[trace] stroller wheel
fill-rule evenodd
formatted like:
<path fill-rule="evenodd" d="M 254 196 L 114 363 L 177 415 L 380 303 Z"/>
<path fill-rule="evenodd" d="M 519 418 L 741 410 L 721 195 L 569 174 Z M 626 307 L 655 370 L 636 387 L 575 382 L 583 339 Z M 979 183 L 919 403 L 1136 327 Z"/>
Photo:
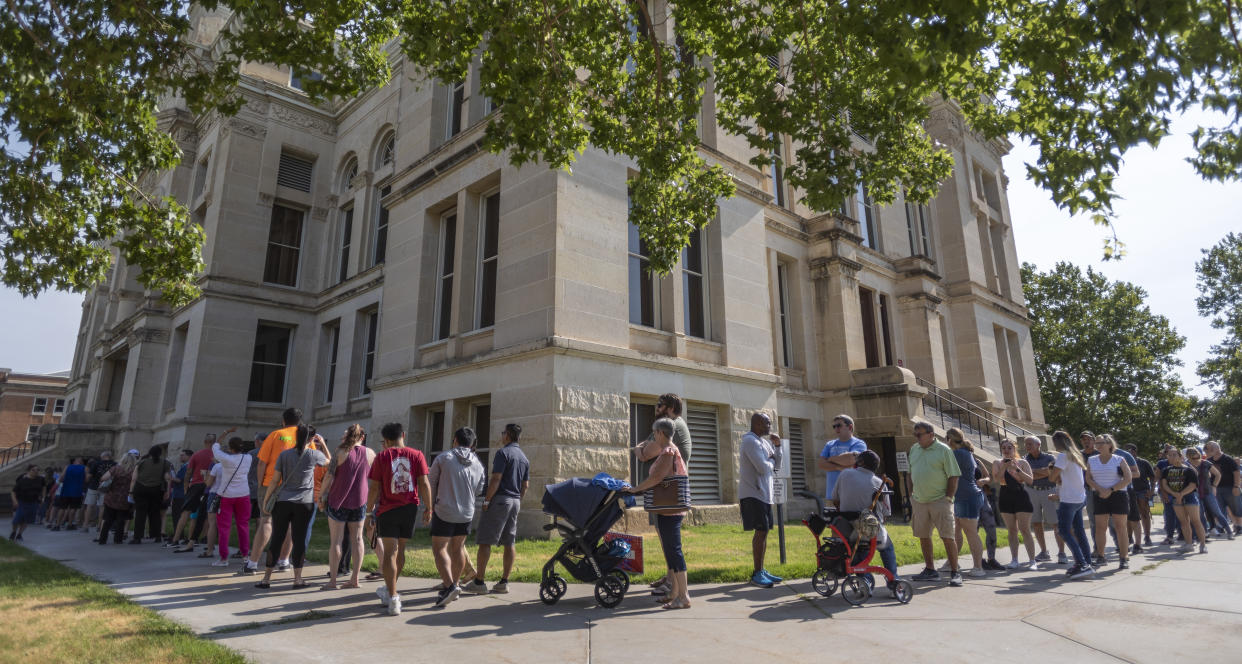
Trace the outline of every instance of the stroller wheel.
<path fill-rule="evenodd" d="M 909 603 L 912 597 L 913 591 L 912 585 L 909 581 L 903 580 L 898 580 L 893 590 L 894 596 L 900 603 L 905 604 Z"/>
<path fill-rule="evenodd" d="M 853 575 L 846 578 L 843 582 L 841 592 L 844 599 L 850 604 L 856 606 L 860 605 L 871 595 L 870 588 L 862 577 L 857 575 Z"/>
<path fill-rule="evenodd" d="M 618 569 L 614 569 L 609 572 L 608 575 L 618 579 L 622 585 L 622 594 L 627 593 L 630 585 L 630 579 L 627 573 Z"/>
<path fill-rule="evenodd" d="M 605 575 L 595 584 L 595 597 L 600 606 L 607 608 L 613 608 L 619 605 L 624 597 L 625 591 L 621 581 L 614 576 L 610 575 Z"/>
<path fill-rule="evenodd" d="M 567 593 L 567 583 L 565 579 L 558 575 L 552 575 L 551 581 L 554 585 L 556 597 L 559 599 Z"/>
<path fill-rule="evenodd" d="M 839 584 L 839 579 L 834 576 L 829 570 L 823 569 L 819 569 L 814 574 L 811 580 L 813 589 L 824 597 L 829 597 L 836 591 Z"/>
<path fill-rule="evenodd" d="M 549 580 L 541 583 L 539 595 L 542 602 L 546 605 L 554 605 L 559 600 L 561 595 L 557 591 L 557 587 L 554 581 Z"/>

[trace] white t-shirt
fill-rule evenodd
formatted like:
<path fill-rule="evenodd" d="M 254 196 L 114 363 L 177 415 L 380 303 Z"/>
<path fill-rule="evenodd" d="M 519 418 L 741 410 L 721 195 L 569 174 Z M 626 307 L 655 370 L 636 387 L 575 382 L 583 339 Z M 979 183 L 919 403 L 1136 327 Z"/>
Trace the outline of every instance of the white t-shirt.
<path fill-rule="evenodd" d="M 210 468 L 209 475 L 215 479 L 207 491 L 208 495 L 219 493 L 224 479 L 221 474 L 222 472 L 222 468 L 221 464 L 217 462 Z"/>
<path fill-rule="evenodd" d="M 1120 486 L 1124 478 L 1120 471 L 1120 466 L 1125 460 L 1118 455 L 1113 454 L 1106 463 L 1100 460 L 1100 454 L 1089 457 L 1088 464 L 1094 482 L 1101 487 L 1107 489 L 1124 489 L 1124 486 Z"/>
<path fill-rule="evenodd" d="M 1084 472 L 1077 464 L 1071 461 L 1067 453 L 1059 453 L 1054 463 L 1055 467 L 1062 470 L 1060 477 L 1060 488 L 1058 492 L 1059 501 L 1068 504 L 1084 503 L 1087 497 Z"/>

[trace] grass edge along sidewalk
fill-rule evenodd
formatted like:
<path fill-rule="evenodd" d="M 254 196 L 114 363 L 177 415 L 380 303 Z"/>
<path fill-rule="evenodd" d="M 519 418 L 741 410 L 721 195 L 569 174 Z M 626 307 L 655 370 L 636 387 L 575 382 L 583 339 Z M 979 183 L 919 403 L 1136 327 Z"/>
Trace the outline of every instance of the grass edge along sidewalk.
<path fill-rule="evenodd" d="M 689 569 L 688 576 L 690 583 L 716 583 L 747 582 L 752 575 L 751 548 L 752 532 L 743 532 L 739 525 L 710 525 L 686 526 L 683 530 L 683 548 Z M 768 535 L 766 569 L 789 580 L 809 578 L 816 569 L 814 540 L 809 530 L 799 522 L 791 521 L 786 524 L 787 565 L 780 565 L 778 538 L 775 529 Z M 539 583 L 541 570 L 560 545 L 560 539 L 519 539 L 516 544 L 517 556 L 510 581 Z M 430 534 L 420 526 L 407 549 L 404 576 L 423 578 L 439 578 L 430 552 Z M 899 566 L 923 562 L 919 544 L 908 525 L 885 524 L 894 542 Z M 664 561 L 658 540 L 654 533 L 644 535 L 644 574 L 634 577 L 634 582 L 651 582 L 664 574 Z M 316 521 L 307 555 L 309 561 L 327 564 L 328 560 L 328 521 L 321 513 Z M 487 573 L 488 581 L 499 580 L 501 568 L 501 551 L 494 546 Z M 1008 563 L 1007 534 L 1003 528 L 998 530 L 997 558 Z M 373 553 L 367 553 L 363 565 L 363 571 L 375 571 L 378 563 Z M 467 554 L 473 565 L 477 548 L 472 534 L 466 541 Z M 942 542 L 937 538 L 933 541 L 937 561 L 944 561 L 945 554 Z M 1052 552 L 1056 552 L 1053 534 L 1047 531 L 1046 537 Z M 574 579 L 560 569 L 560 574 L 573 584 Z M 1020 554 L 1024 561 L 1026 554 L 1023 549 Z M 875 564 L 880 565 L 877 553 Z"/>
<path fill-rule="evenodd" d="M 182 662 L 236 664 L 248 662 L 243 656 L 223 646 L 197 636 L 188 628 L 135 603 L 101 582 L 6 540 L 0 540 L 0 621 L 5 627 L 0 633 L 0 662 L 152 662 L 171 663 Z"/>

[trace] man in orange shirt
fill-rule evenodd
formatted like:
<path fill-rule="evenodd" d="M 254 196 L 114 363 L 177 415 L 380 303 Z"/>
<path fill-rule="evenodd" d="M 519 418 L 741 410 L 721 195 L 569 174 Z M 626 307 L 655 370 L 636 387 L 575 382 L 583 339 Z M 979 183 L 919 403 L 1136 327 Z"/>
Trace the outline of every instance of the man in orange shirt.
<path fill-rule="evenodd" d="M 269 434 L 264 441 L 257 456 L 257 473 L 260 485 L 259 495 L 264 496 L 275 472 L 275 465 L 277 458 L 282 452 L 295 446 L 297 426 L 302 423 L 302 410 L 290 407 L 282 415 L 283 427 Z M 259 523 L 255 530 L 249 559 L 245 561 L 239 575 L 252 575 L 257 573 L 259 559 L 272 535 L 272 514 L 264 510 L 261 501 Z M 292 536 L 287 535 L 278 560 L 277 571 L 284 571 L 290 568 L 288 560 L 292 547 Z"/>

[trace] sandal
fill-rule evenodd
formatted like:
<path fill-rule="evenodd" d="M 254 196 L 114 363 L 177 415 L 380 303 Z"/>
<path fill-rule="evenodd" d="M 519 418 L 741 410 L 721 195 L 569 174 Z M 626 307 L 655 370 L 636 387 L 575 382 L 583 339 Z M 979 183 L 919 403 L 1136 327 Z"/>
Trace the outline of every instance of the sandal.
<path fill-rule="evenodd" d="M 691 608 L 691 603 L 687 600 L 685 601 L 674 601 L 663 605 L 661 608 L 671 610 L 687 609 Z"/>
<path fill-rule="evenodd" d="M 200 558 L 212 558 L 213 556 L 212 552 L 208 550 L 201 553 L 197 556 L 195 557 Z"/>
<path fill-rule="evenodd" d="M 256 583 L 254 587 L 260 589 L 270 589 L 270 582 L 264 581 Z"/>
<path fill-rule="evenodd" d="M 360 587 L 358 583 L 354 582 L 345 582 L 338 587 L 341 589 L 356 589 Z"/>
<path fill-rule="evenodd" d="M 340 587 L 334 582 L 329 582 L 329 583 L 322 585 L 320 589 L 323 590 L 335 590 Z"/>
<path fill-rule="evenodd" d="M 364 580 L 369 581 L 381 580 L 384 578 L 382 572 L 374 572 L 368 573 Z"/>
<path fill-rule="evenodd" d="M 308 587 L 310 584 L 307 582 L 304 581 L 300 582 L 295 582 L 292 586 L 293 589 L 299 589 Z"/>

